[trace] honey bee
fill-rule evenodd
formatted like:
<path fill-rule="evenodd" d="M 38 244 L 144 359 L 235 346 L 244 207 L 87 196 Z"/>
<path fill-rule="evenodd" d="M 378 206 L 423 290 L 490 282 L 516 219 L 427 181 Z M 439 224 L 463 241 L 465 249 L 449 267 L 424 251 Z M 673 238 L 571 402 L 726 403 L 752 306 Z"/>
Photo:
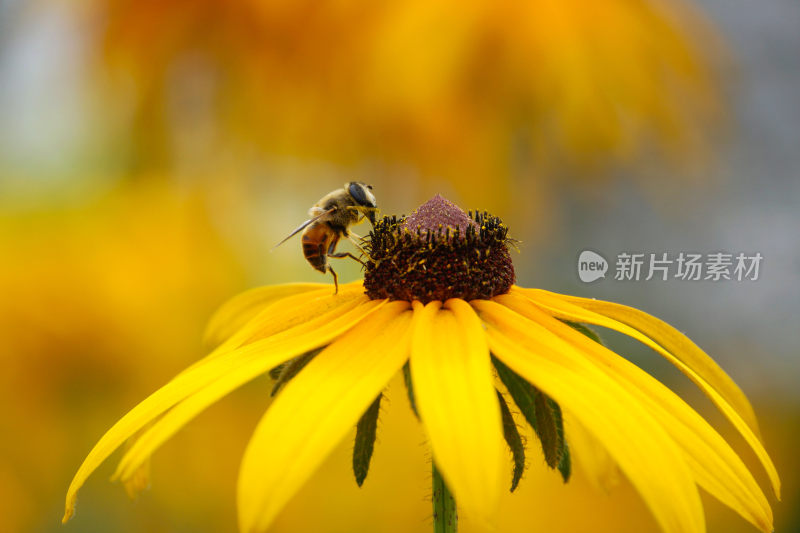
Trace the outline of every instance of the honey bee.
<path fill-rule="evenodd" d="M 319 200 L 308 212 L 310 219 L 304 222 L 274 247 L 279 246 L 298 233 L 302 231 L 301 237 L 304 257 L 315 269 L 323 273 L 330 272 L 333 276 L 335 287 L 334 294 L 338 293 L 338 275 L 328 263 L 328 258 L 341 258 L 350 257 L 363 265 L 362 261 L 349 252 L 335 252 L 336 247 L 341 238 L 348 238 L 361 251 L 360 245 L 353 237 L 360 238 L 348 229 L 351 225 L 359 224 L 366 217 L 374 226 L 377 209 L 376 200 L 371 191 L 372 186 L 359 182 L 347 182 L 342 189 L 334 190 Z"/>

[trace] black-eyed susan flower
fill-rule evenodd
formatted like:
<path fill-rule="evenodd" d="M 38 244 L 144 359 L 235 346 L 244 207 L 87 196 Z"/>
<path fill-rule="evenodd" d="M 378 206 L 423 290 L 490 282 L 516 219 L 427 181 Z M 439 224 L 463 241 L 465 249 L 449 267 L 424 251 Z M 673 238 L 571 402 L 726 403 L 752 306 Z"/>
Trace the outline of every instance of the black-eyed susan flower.
<path fill-rule="evenodd" d="M 434 463 L 434 497 L 452 517 L 451 491 L 467 518 L 489 529 L 504 482 L 504 439 L 514 458 L 513 490 L 524 466 L 524 449 L 508 405 L 509 397 L 536 431 L 547 462 L 567 480 L 571 455 L 581 453 L 587 435 L 610 456 L 640 494 L 664 532 L 702 532 L 706 529 L 698 487 L 708 492 L 764 532 L 772 531 L 772 512 L 766 497 L 736 452 L 697 412 L 660 382 L 598 342 L 584 323 L 613 329 L 641 341 L 674 364 L 710 398 L 745 439 L 762 464 L 777 496 L 781 482 L 762 443 L 753 410 L 743 393 L 712 359 L 678 331 L 656 318 L 626 306 L 515 286 L 506 226 L 487 213 L 470 216 L 438 196 L 406 218 L 385 218 L 376 224 L 365 247 L 369 255 L 364 281 L 341 286 L 335 296 L 328 285 L 292 284 L 255 289 L 237 297 L 223 307 L 210 324 L 209 334 L 220 346 L 132 409 L 103 436 L 80 467 L 67 493 L 65 521 L 73 512 L 77 490 L 104 459 L 134 436 L 114 475 L 122 481 L 134 481 L 152 453 L 167 439 L 215 401 L 259 375 L 273 371 L 277 396 L 258 424 L 243 458 L 238 485 L 239 528 L 245 532 L 266 531 L 281 509 L 352 427 L 357 426 L 354 469 L 359 485 L 367 474 L 382 391 L 395 373 L 404 371 L 412 405 L 426 431 Z"/>

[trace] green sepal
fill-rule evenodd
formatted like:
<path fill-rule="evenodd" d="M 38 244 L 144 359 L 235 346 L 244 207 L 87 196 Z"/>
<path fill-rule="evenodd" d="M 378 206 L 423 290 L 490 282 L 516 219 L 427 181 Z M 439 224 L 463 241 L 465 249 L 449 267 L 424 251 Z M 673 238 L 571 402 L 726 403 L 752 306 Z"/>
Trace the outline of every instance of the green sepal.
<path fill-rule="evenodd" d="M 597 332 L 583 324 L 564 320 L 562 322 L 576 330 L 592 340 L 602 345 L 603 343 Z"/>
<path fill-rule="evenodd" d="M 504 438 L 508 445 L 512 454 L 514 464 L 514 468 L 510 492 L 514 492 L 523 474 L 525 465 L 525 450 L 523 441 L 515 421 L 504 397 L 499 391 L 496 391 L 501 411 Z"/>
<path fill-rule="evenodd" d="M 352 462 L 354 474 L 359 487 L 362 485 L 368 473 L 377 433 L 377 425 L 380 409 L 380 405 L 383 395 L 379 394 L 378 396 L 361 417 L 358 422 L 353 453 L 353 458 Z"/>
<path fill-rule="evenodd" d="M 534 403 L 538 425 L 537 434 L 541 443 L 547 465 L 551 468 L 556 468 L 559 464 L 563 447 L 563 432 L 560 439 L 555 415 L 551 406 L 552 401 L 547 396 L 537 389 L 535 393 Z"/>
<path fill-rule="evenodd" d="M 559 404 L 552 399 L 548 399 L 552 411 L 556 422 L 556 428 L 561 446 L 561 456 L 557 467 L 562 476 L 564 483 L 568 482 L 571 474 L 571 458 L 568 443 L 565 436 L 562 413 Z"/>
<path fill-rule="evenodd" d="M 280 372 L 272 389 L 270 395 L 274 396 L 279 392 L 281 388 L 300 372 L 323 348 L 320 348 L 306 353 L 288 361 L 279 367 L 275 368 L 280 368 Z"/>
<path fill-rule="evenodd" d="M 456 533 L 458 520 L 456 504 L 454 497 L 445 483 L 434 462 L 433 467 L 433 509 L 434 533 Z"/>
<path fill-rule="evenodd" d="M 528 382 L 523 378 L 518 375 L 493 355 L 492 356 L 492 361 L 497 371 L 499 378 L 505 386 L 520 411 L 533 429 L 538 433 L 538 424 L 534 405 L 534 401 L 536 389 Z"/>
<path fill-rule="evenodd" d="M 403 367 L 403 372 L 404 382 L 406 386 L 408 398 L 412 410 L 417 418 L 419 418 L 419 415 L 416 406 L 413 383 L 412 381 L 409 362 L 407 360 Z"/>
<path fill-rule="evenodd" d="M 271 379 L 276 380 L 279 378 L 282 372 L 286 365 L 286 363 L 281 363 L 281 364 L 269 370 L 269 375 Z"/>
<path fill-rule="evenodd" d="M 515 403 L 535 432 L 541 444 L 546 463 L 552 468 L 558 468 L 565 482 L 569 479 L 571 472 L 571 459 L 567 442 L 565 437 L 560 406 L 554 401 L 508 367 L 493 355 L 492 360 L 500 379 L 506 387 Z"/>

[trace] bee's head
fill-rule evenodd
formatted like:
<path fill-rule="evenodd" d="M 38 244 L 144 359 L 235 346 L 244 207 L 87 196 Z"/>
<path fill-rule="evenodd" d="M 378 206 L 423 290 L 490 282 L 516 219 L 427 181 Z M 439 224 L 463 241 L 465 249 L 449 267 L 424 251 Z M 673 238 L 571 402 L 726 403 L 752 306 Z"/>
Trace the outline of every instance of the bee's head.
<path fill-rule="evenodd" d="M 371 191 L 372 186 L 359 182 L 350 182 L 346 184 L 345 188 L 354 200 L 357 205 L 369 208 L 372 208 L 364 211 L 367 217 L 374 226 L 375 222 L 375 210 L 377 206 L 376 200 Z"/>

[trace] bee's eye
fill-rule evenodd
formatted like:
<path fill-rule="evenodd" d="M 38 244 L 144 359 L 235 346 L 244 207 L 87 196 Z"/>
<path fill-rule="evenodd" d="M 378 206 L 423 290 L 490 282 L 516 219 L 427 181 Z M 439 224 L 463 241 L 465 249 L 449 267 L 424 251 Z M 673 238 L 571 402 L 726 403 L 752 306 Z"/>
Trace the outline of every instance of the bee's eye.
<path fill-rule="evenodd" d="M 355 182 L 349 184 L 348 190 L 351 195 L 358 204 L 367 207 L 377 207 L 374 196 L 369 191 L 366 186 Z"/>

